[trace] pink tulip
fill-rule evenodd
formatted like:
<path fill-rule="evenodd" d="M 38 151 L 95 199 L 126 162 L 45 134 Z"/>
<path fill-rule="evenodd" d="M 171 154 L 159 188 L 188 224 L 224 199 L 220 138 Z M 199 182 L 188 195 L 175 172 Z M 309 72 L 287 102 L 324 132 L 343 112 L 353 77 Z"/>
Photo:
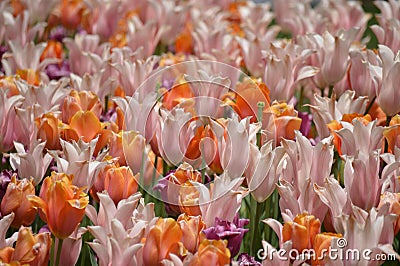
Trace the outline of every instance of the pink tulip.
<path fill-rule="evenodd" d="M 313 103 L 314 104 L 310 105 L 312 116 L 313 114 L 313 120 L 316 126 L 317 131 L 320 138 L 325 138 L 331 134 L 327 125 L 334 120 L 338 121 L 342 120 L 342 116 L 345 114 L 350 114 L 354 113 L 363 114 L 366 109 L 368 99 L 365 97 L 355 97 L 355 92 L 347 91 L 336 100 L 335 95 L 331 98 L 326 97 L 322 97 L 316 94 L 314 96 Z"/>
<path fill-rule="evenodd" d="M 43 156 L 43 152 L 45 144 L 44 142 L 39 144 L 35 142 L 31 142 L 31 149 L 26 152 L 24 146 L 20 143 L 14 142 L 14 146 L 16 149 L 17 153 L 10 154 L 10 163 L 14 170 L 18 170 L 19 177 L 25 178 L 29 178 L 33 177 L 34 185 L 38 185 L 43 178 L 50 164 L 52 159 L 51 155 L 47 153 Z"/>
<path fill-rule="evenodd" d="M 278 147 L 273 150 L 272 142 L 268 142 L 262 146 L 260 151 L 254 144 L 250 144 L 250 152 L 249 163 L 246 170 L 245 174 L 247 181 L 248 186 L 253 196 L 258 202 L 262 202 L 269 197 L 274 190 L 279 176 L 278 172 L 278 168 L 284 155 L 284 151 L 283 147 Z"/>
<path fill-rule="evenodd" d="M 382 61 L 382 70 L 381 83 L 378 88 L 377 95 L 377 99 L 380 106 L 387 116 L 392 116 L 400 112 L 400 103 L 396 99 L 400 96 L 399 91 L 397 88 L 397 84 L 399 84 L 400 72 L 400 59 L 398 53 L 396 56 L 394 53 L 389 47 L 383 45 L 379 45 L 379 55 Z M 377 78 L 379 79 L 379 75 Z"/>

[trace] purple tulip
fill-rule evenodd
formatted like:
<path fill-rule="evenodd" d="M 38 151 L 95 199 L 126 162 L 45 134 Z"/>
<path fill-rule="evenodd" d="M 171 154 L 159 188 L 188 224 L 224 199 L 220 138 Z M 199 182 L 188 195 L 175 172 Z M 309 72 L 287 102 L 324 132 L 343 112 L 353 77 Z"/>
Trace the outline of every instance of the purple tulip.
<path fill-rule="evenodd" d="M 252 257 L 246 253 L 241 253 L 238 257 L 237 261 L 239 266 L 261 266 L 262 264 L 254 259 L 254 257 Z"/>
<path fill-rule="evenodd" d="M 240 219 L 237 214 L 232 222 L 220 220 L 217 216 L 215 219 L 215 223 L 213 227 L 208 228 L 203 231 L 208 239 L 217 240 L 223 239 L 228 241 L 228 247 L 231 252 L 231 258 L 237 255 L 240 249 L 244 234 L 249 231 L 243 227 L 249 223 L 249 219 Z"/>
<path fill-rule="evenodd" d="M 10 183 L 13 172 L 9 170 L 2 170 L 0 174 L 0 203 L 6 192 L 8 184 Z"/>

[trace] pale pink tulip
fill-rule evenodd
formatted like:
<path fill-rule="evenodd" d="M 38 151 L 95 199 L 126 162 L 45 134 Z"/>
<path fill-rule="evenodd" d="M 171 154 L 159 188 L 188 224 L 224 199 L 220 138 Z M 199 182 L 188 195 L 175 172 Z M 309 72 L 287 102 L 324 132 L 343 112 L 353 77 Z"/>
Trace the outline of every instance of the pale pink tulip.
<path fill-rule="evenodd" d="M 379 45 L 379 55 L 382 61 L 382 70 L 381 83 L 378 88 L 377 95 L 377 99 L 380 106 L 387 116 L 392 116 L 400 112 L 400 104 L 397 100 L 400 96 L 399 91 L 397 88 L 397 84 L 399 84 L 400 74 L 400 61 L 399 54 L 395 55 L 393 51 L 388 47 L 383 45 Z M 379 79 L 379 76 L 376 78 Z"/>
<path fill-rule="evenodd" d="M 232 222 L 236 214 L 239 210 L 243 199 L 248 193 L 249 191 L 240 186 L 244 179 L 245 178 L 231 178 L 226 171 L 222 175 L 215 177 L 213 186 L 210 190 L 204 184 L 192 182 L 193 184 L 200 194 L 198 201 L 202 217 L 207 227 L 212 226 L 215 221 L 215 216 L 223 220 Z"/>
<path fill-rule="evenodd" d="M 14 142 L 14 146 L 17 152 L 18 153 L 10 153 L 10 163 L 14 170 L 18 170 L 19 177 L 26 178 L 28 179 L 32 177 L 35 186 L 39 184 L 43 178 L 46 173 L 49 166 L 52 160 L 51 154 L 46 153 L 43 156 L 43 151 L 45 146 L 45 142 L 40 143 L 32 142 L 30 146 L 30 150 L 26 151 L 24 147 L 21 143 Z"/>
<path fill-rule="evenodd" d="M 88 191 L 91 187 L 94 181 L 94 178 L 101 169 L 107 163 L 102 160 L 105 155 L 105 153 L 98 155 L 96 159 L 93 155 L 98 139 L 98 137 L 89 143 L 85 143 L 81 138 L 78 142 L 72 141 L 72 143 L 62 140 L 60 140 L 62 148 L 62 155 L 60 155 L 54 151 L 49 152 L 53 157 L 57 163 L 57 167 L 58 171 L 63 173 L 70 174 L 74 174 L 73 185 L 80 187 L 85 187 L 85 191 Z"/>
<path fill-rule="evenodd" d="M 327 124 L 334 120 L 341 121 L 343 114 L 350 114 L 354 113 L 363 114 L 366 109 L 368 99 L 365 97 L 355 97 L 355 93 L 352 91 L 346 91 L 337 101 L 335 96 L 330 98 L 326 97 L 322 97 L 316 94 L 314 96 L 313 103 L 314 104 L 310 105 L 312 116 L 313 114 L 313 120 L 316 126 L 317 131 L 320 138 L 325 138 L 329 136 L 330 132 Z"/>
<path fill-rule="evenodd" d="M 270 48 L 265 52 L 266 62 L 264 76 L 264 81 L 270 90 L 270 96 L 272 101 L 276 100 L 279 101 L 288 101 L 293 97 L 295 89 L 299 86 L 301 81 L 307 78 L 309 78 L 317 74 L 319 70 L 315 67 L 309 66 L 306 64 L 306 60 L 311 54 L 313 50 L 304 49 L 293 42 L 288 42 L 283 48 L 273 43 L 272 43 Z"/>
<path fill-rule="evenodd" d="M 0 249 L 4 248 L 5 247 L 12 247 L 15 241 L 17 240 L 18 236 L 18 232 L 15 232 L 11 237 L 7 238 L 6 237 L 7 232 L 10 227 L 15 215 L 14 213 L 11 213 L 7 215 L 2 217 L 0 220 Z"/>
<path fill-rule="evenodd" d="M 271 195 L 275 188 L 278 181 L 279 174 L 278 171 L 278 165 L 280 164 L 285 152 L 283 147 L 278 147 L 273 150 L 272 142 L 268 142 L 261 147 L 260 151 L 257 146 L 253 144 L 250 144 L 250 152 L 249 163 L 246 170 L 245 174 L 247 181 L 248 186 L 253 196 L 258 202 L 262 202 Z"/>

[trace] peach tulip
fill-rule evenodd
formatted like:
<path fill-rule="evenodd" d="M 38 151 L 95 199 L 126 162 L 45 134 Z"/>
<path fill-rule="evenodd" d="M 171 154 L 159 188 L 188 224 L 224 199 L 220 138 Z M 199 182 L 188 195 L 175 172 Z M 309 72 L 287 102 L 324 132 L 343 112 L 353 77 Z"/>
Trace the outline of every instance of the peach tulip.
<path fill-rule="evenodd" d="M 386 139 L 388 143 L 388 152 L 393 153 L 394 153 L 394 147 L 400 147 L 400 115 L 396 114 L 398 115 L 393 116 L 389 124 L 389 127 L 387 128 L 383 131 L 383 135 Z"/>
<path fill-rule="evenodd" d="M 63 123 L 70 123 L 73 116 L 79 111 L 92 111 L 96 117 L 100 117 L 102 110 L 102 106 L 100 101 L 97 95 L 92 92 L 88 91 L 80 91 L 72 90 L 68 96 L 64 100 L 61 108 L 62 114 L 62 119 Z"/>
<path fill-rule="evenodd" d="M 282 228 L 282 232 L 283 242 L 291 240 L 292 242 L 293 248 L 301 252 L 305 249 L 308 249 L 313 247 L 314 240 L 316 235 L 319 234 L 321 225 L 320 220 L 311 215 L 305 212 L 296 216 L 292 222 L 286 222 Z"/>
<path fill-rule="evenodd" d="M 138 183 L 139 173 L 134 175 L 129 167 L 113 167 L 108 169 L 105 175 L 104 182 L 104 188 L 108 193 L 113 200 L 116 205 L 120 200 L 125 199 L 134 194 L 138 189 Z"/>
<path fill-rule="evenodd" d="M 49 260 L 50 251 L 52 239 L 49 233 L 40 233 L 36 235 L 33 235 L 31 229 L 22 226 L 19 230 L 15 248 L 11 247 L 5 247 L 0 250 L 0 262 L 5 263 L 8 265 L 23 265 L 38 266 L 47 265 Z"/>
<path fill-rule="evenodd" d="M 27 226 L 32 224 L 35 218 L 37 213 L 37 209 L 33 205 L 27 198 L 28 195 L 35 195 L 35 189 L 34 185 L 32 181 L 27 179 L 17 180 L 15 175 L 12 175 L 11 181 L 7 187 L 6 193 L 1 201 L 1 213 L 3 216 L 14 212 L 15 216 L 11 226 L 18 228 L 22 225 Z"/>
<path fill-rule="evenodd" d="M 186 214 L 182 214 L 178 217 L 177 221 L 179 224 L 181 228 L 182 232 L 182 242 L 185 247 L 189 252 L 194 253 L 196 252 L 198 247 L 200 243 L 201 233 L 206 227 L 206 226 L 201 217 L 202 216 L 190 216 Z"/>
<path fill-rule="evenodd" d="M 327 253 L 332 244 L 332 240 L 333 241 L 343 237 L 341 236 L 343 235 L 334 233 L 325 232 L 323 233 L 317 234 L 315 237 L 313 248 L 315 251 L 316 256 L 315 257 L 311 262 L 311 266 L 318 265 L 325 265 L 324 261 L 320 259 L 326 256 L 328 256 Z"/>
<path fill-rule="evenodd" d="M 71 184 L 74 176 L 61 173 L 52 172 L 51 176 L 46 177 L 42 185 L 40 193 L 40 197 L 36 196 L 29 196 L 28 198 L 35 207 L 39 208 L 42 212 L 42 218 L 48 225 L 51 232 L 59 239 L 64 239 L 71 235 L 78 226 L 82 219 L 85 213 L 85 209 L 89 202 L 89 197 L 83 192 L 84 188 L 79 188 Z"/>
<path fill-rule="evenodd" d="M 205 265 L 209 265 L 222 266 L 230 264 L 230 260 L 231 254 L 227 246 L 227 240 L 212 240 L 204 239 L 199 246 L 198 251 L 190 262 L 189 264 L 190 266 Z"/>
<path fill-rule="evenodd" d="M 45 148 L 50 149 L 61 149 L 60 138 L 59 124 L 60 122 L 58 118 L 52 113 L 46 113 L 48 114 L 44 114 L 40 117 L 35 120 L 37 127 L 38 127 L 37 138 L 47 142 L 46 143 Z"/>
<path fill-rule="evenodd" d="M 168 254 L 183 255 L 185 251 L 182 245 L 181 241 L 182 235 L 182 231 L 178 223 L 174 219 L 170 218 L 159 218 L 156 223 L 150 230 L 143 247 L 143 259 L 144 265 L 160 265 L 162 260 L 171 258 Z"/>
<path fill-rule="evenodd" d="M 71 118 L 69 125 L 65 125 L 60 129 L 62 138 L 68 141 L 73 140 L 78 141 L 81 136 L 84 142 L 89 142 L 95 138 L 101 133 L 102 129 L 102 125 L 97 116 L 91 111 L 86 111 L 80 110 L 75 113 Z"/>

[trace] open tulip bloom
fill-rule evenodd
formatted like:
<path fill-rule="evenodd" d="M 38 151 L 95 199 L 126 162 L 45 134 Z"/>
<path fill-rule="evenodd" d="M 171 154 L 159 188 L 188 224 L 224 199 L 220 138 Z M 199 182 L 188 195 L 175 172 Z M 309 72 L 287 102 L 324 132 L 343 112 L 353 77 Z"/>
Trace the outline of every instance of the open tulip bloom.
<path fill-rule="evenodd" d="M 141 266 L 176 265 L 180 266 L 271 265 L 398 265 L 400 259 L 400 1 L 292 0 L 253 1 L 214 0 L 2 0 L 0 7 L 0 265 L 124 265 Z"/>

